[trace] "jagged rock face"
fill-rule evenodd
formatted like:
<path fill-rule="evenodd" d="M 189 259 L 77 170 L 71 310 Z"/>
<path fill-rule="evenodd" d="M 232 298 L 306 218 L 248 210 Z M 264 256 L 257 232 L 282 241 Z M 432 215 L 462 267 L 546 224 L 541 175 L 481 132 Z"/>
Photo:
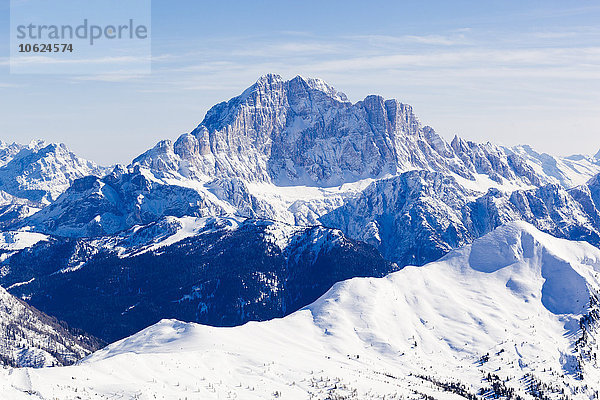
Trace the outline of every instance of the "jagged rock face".
<path fill-rule="evenodd" d="M 579 186 L 569 190 L 569 194 L 579 203 L 586 214 L 591 218 L 595 226 L 600 228 L 600 174 L 590 180 L 586 185 Z"/>
<path fill-rule="evenodd" d="M 413 169 L 421 169 L 454 173 L 470 179 L 477 173 L 486 174 L 496 181 L 513 180 L 523 184 L 538 184 L 540 179 L 524 160 L 515 154 L 506 154 L 502 148 L 490 144 L 480 145 L 457 139 L 450 146 L 431 127 L 423 127 L 414 114 L 411 106 L 377 96 L 370 96 L 355 104 L 348 102 L 346 96 L 319 80 L 298 77 L 286 82 L 276 75 L 268 75 L 263 77 L 241 95 L 213 107 L 195 130 L 180 137 L 175 143 L 164 141 L 134 160 L 133 165 L 141 165 L 168 175 L 182 175 L 186 177 L 232 177 L 270 182 L 280 185 L 305 185 L 332 186 L 367 178 L 375 178 Z"/>
<path fill-rule="evenodd" d="M 587 184 L 588 190 L 589 188 L 591 198 L 596 208 L 596 209 L 600 209 L 600 174 L 592 178 Z"/>
<path fill-rule="evenodd" d="M 286 315 L 317 299 L 336 282 L 358 276 L 381 276 L 398 269 L 396 265 L 384 260 L 374 247 L 347 238 L 338 230 L 320 227 L 302 228 L 277 223 L 252 220 L 241 222 L 225 219 L 197 219 L 187 217 L 183 219 L 170 218 L 141 227 L 137 227 L 121 235 L 94 239 L 71 239 L 49 238 L 11 255 L 4 263 L 0 284 L 11 287 L 14 294 L 27 297 L 30 303 L 110 342 L 134 333 L 166 316 L 218 326 L 239 325 L 251 320 L 265 320 Z"/>
<path fill-rule="evenodd" d="M 16 197 L 39 203 L 47 204 L 55 199 L 65 190 L 69 187 L 74 180 L 89 175 L 100 175 L 104 174 L 104 169 L 89 161 L 81 159 L 71 152 L 62 144 L 46 144 L 40 140 L 27 146 L 17 145 L 6 145 L 0 144 L 0 190 Z"/>
<path fill-rule="evenodd" d="M 459 159 L 460 158 L 468 170 L 478 174 L 486 175 L 491 179 L 501 184 L 506 181 L 515 182 L 538 186 L 544 183 L 555 182 L 550 180 L 547 176 L 537 173 L 531 166 L 526 158 L 510 149 L 500 147 L 490 143 L 480 144 L 464 140 L 456 136 L 450 145 Z"/>
<path fill-rule="evenodd" d="M 530 223 L 540 230 L 558 237 L 581 241 L 586 241 L 596 246 L 600 245 L 600 226 L 596 222 L 595 217 L 587 210 L 578 197 L 572 196 L 572 191 L 567 191 L 557 184 L 549 184 L 538 188 L 527 190 L 517 190 L 509 193 L 496 190 L 491 190 L 483 196 L 468 204 L 463 213 L 466 218 L 466 223 L 472 227 L 473 236 L 479 237 L 504 224 L 511 221 L 522 220 Z"/>
<path fill-rule="evenodd" d="M 598 246 L 600 242 L 599 226 L 595 224 L 592 216 L 586 212 L 582 205 L 560 186 L 551 184 L 527 191 L 516 191 L 511 194 L 509 200 L 517 212 L 517 218 L 529 222 L 541 230 L 557 237 L 568 238 L 572 240 L 583 240 Z"/>
<path fill-rule="evenodd" d="M 219 202 L 217 198 L 191 188 L 177 185 L 170 185 L 154 179 L 151 173 L 137 169 L 130 172 L 118 169 L 103 178 L 90 176 L 76 180 L 71 187 L 53 203 L 34 215 L 24 220 L 21 225 L 31 226 L 42 232 L 69 237 L 91 237 L 117 233 L 138 224 L 142 225 L 156 221 L 164 216 L 215 216 L 224 215 L 232 211 Z"/>
<path fill-rule="evenodd" d="M 517 220 L 527 221 L 543 231 L 559 237 L 586 241 L 596 246 L 600 245 L 600 220 L 597 205 L 600 198 L 596 179 L 591 181 L 589 186 L 583 186 L 568 191 L 555 183 L 532 189 L 507 192 L 492 188 L 484 195 L 463 188 L 455 179 L 442 174 L 423 171 L 411 171 L 395 177 L 374 182 L 355 199 L 350 199 L 341 207 L 320 218 L 325 225 L 338 227 L 349 236 L 376 246 L 386 258 L 397 262 L 402 265 L 415 264 L 420 265 L 437 259 L 452 249 L 462 246 L 506 223 Z"/>
<path fill-rule="evenodd" d="M 12 160 L 14 156 L 22 150 L 26 148 L 35 148 L 39 149 L 42 144 L 43 146 L 43 141 L 34 141 L 27 145 L 15 143 L 10 144 L 0 140 L 0 167 L 5 165 Z"/>
<path fill-rule="evenodd" d="M 250 193 L 245 181 L 239 178 L 232 178 L 230 179 L 216 179 L 206 184 L 206 188 L 219 199 L 232 205 L 235 209 L 237 215 L 248 218 L 271 218 L 276 219 L 277 211 L 268 202 L 258 199 Z"/>
<path fill-rule="evenodd" d="M 183 136 L 173 145 L 165 141 L 133 162 L 165 171 L 178 172 L 183 169 L 183 174 L 213 176 L 237 176 L 249 180 L 271 181 L 284 184 L 296 183 L 309 184 L 333 184 L 396 171 L 393 138 L 386 133 L 395 130 L 403 130 L 414 135 L 420 128 L 409 106 L 385 104 L 382 98 L 371 97 L 356 105 L 347 102 L 344 96 L 322 82 L 298 77 L 290 81 L 283 81 L 279 76 L 269 75 L 262 78 L 240 96 L 212 108 L 207 114 L 202 124 L 189 135 Z"/>
<path fill-rule="evenodd" d="M 469 196 L 474 197 L 477 193 L 466 190 L 452 178 L 439 173 L 422 171 L 411 171 L 395 177 L 375 182 L 362 192 L 358 198 L 347 201 L 345 205 L 320 218 L 325 225 L 338 227 L 349 236 L 376 246 L 387 259 L 396 261 L 403 265 L 420 265 L 440 257 L 450 250 L 468 243 L 473 239 L 473 234 L 463 225 L 460 211 L 466 204 Z"/>
<path fill-rule="evenodd" d="M 0 364 L 5 366 L 22 367 L 40 367 L 58 365 L 69 365 L 98 349 L 102 346 L 102 342 L 78 330 L 71 329 L 54 318 L 44 314 L 8 293 L 4 288 L 0 288 Z"/>
<path fill-rule="evenodd" d="M 585 184 L 589 179 L 598 174 L 600 166 L 600 160 L 589 156 L 575 155 L 567 157 L 558 157 L 543 153 L 539 153 L 527 145 L 522 145 L 509 148 L 502 148 L 507 154 L 525 161 L 535 170 L 540 177 L 543 184 L 551 183 L 555 183 L 567 188 L 571 188 Z"/>

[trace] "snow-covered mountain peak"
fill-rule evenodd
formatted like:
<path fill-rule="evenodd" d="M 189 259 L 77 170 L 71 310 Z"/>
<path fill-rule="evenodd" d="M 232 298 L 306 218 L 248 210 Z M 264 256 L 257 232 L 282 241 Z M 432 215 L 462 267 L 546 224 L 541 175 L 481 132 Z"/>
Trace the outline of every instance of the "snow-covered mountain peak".
<path fill-rule="evenodd" d="M 43 139 L 32 139 L 27 146 L 30 149 L 34 150 L 38 150 L 45 147 L 49 144 L 52 144 L 47 142 Z M 63 144 L 62 144 L 63 146 L 65 145 Z"/>
<path fill-rule="evenodd" d="M 320 78 L 304 77 L 298 75 L 291 79 L 286 81 L 278 74 L 269 73 L 262 76 L 251 86 L 242 93 L 239 97 L 242 101 L 246 100 L 254 95 L 269 95 L 269 93 L 276 92 L 283 90 L 298 90 L 304 88 L 304 90 L 317 91 L 325 94 L 333 99 L 342 102 L 347 102 L 348 98 L 344 93 L 340 92 Z"/>
<path fill-rule="evenodd" d="M 220 177 L 238 177 L 250 181 L 268 182 L 283 185 L 336 186 L 344 183 L 396 173 L 400 170 L 419 169 L 443 169 L 449 164 L 456 164 L 458 160 L 442 160 L 455 157 L 450 147 L 430 128 L 422 128 L 411 107 L 396 100 L 386 100 L 379 96 L 370 96 L 355 104 L 348 102 L 346 96 L 319 79 L 299 77 L 286 81 L 277 75 L 265 75 L 241 95 L 216 105 L 208 111 L 202 123 L 190 134 L 183 135 L 172 145 L 168 142 L 162 142 L 133 161 L 133 163 L 151 168 L 164 175 L 200 179 Z M 470 172 L 460 171 L 465 177 Z"/>
<path fill-rule="evenodd" d="M 17 146 L 21 148 L 25 148 L 25 147 L 33 149 L 38 149 L 42 147 L 45 147 L 47 143 L 45 140 L 41 139 L 34 139 L 30 141 L 27 145 L 16 143 L 17 142 L 9 143 L 0 139 L 0 149 L 4 149 L 8 148 L 12 146 Z"/>
<path fill-rule="evenodd" d="M 14 196 L 41 203 L 49 203 L 58 197 L 76 179 L 88 175 L 104 175 L 105 169 L 90 161 L 84 160 L 73 153 L 62 143 L 52 143 L 48 144 L 40 140 L 33 141 L 28 145 L 11 145 L 5 148 L 4 155 L 0 150 L 0 158 L 4 164 L 0 166 L 0 189 Z"/>
<path fill-rule="evenodd" d="M 514 221 L 500 227 L 462 248 L 454 250 L 439 260 L 420 267 L 407 267 L 382 279 L 356 279 L 340 283 L 318 301 L 309 307 L 316 315 L 324 315 L 324 304 L 338 308 L 341 300 L 360 303 L 361 299 L 347 295 L 352 286 L 372 285 L 375 291 L 386 279 L 405 288 L 403 296 L 410 299 L 415 289 L 407 289 L 409 285 L 423 283 L 423 294 L 413 297 L 424 303 L 421 308 L 427 308 L 426 304 L 433 297 L 444 297 L 443 293 L 437 293 L 436 289 L 443 290 L 452 301 L 461 301 L 461 290 L 466 289 L 486 298 L 485 307 L 506 307 L 517 302 L 534 303 L 555 315 L 562 315 L 563 320 L 577 321 L 589 311 L 590 303 L 600 288 L 600 250 L 587 243 L 556 238 L 538 230 L 531 224 L 521 221 Z M 326 320 L 330 323 L 332 312 L 327 312 Z M 519 318 L 520 313 L 516 308 L 513 313 Z M 459 331 L 449 330 L 455 334 Z M 421 315 L 417 309 L 416 315 Z M 354 309 L 355 305 L 348 308 Z"/>
<path fill-rule="evenodd" d="M 483 175 L 499 184 L 509 183 L 516 187 L 537 186 L 544 183 L 559 183 L 569 188 L 583 183 L 600 170 L 600 166 L 589 160 L 572 160 L 549 157 L 527 148 L 510 150 L 490 143 L 480 144 L 456 138 L 449 144 L 430 127 L 422 125 L 410 105 L 373 94 L 356 103 L 349 102 L 346 96 L 320 79 L 297 76 L 287 81 L 278 75 L 269 74 L 262 77 L 240 95 L 211 107 L 200 125 L 190 133 L 182 135 L 174 144 L 165 140 L 135 159 L 133 163 L 153 169 L 157 176 L 203 180 L 218 178 L 239 178 L 249 181 L 270 183 L 279 186 L 310 186 L 331 187 L 366 179 L 375 179 L 415 169 L 434 171 L 457 175 L 472 181 Z"/>
<path fill-rule="evenodd" d="M 595 247 L 586 243 L 577 243 L 562 239 L 558 239 L 539 231 L 531 225 L 522 221 L 515 221 L 500 227 L 484 237 L 477 239 L 469 246 L 457 253 L 468 253 L 469 267 L 476 271 L 487 273 L 497 273 L 507 277 L 506 285 L 515 295 L 523 297 L 527 301 L 539 298 L 546 309 L 555 314 L 570 314 L 580 316 L 586 314 L 592 294 L 598 290 L 598 274 L 600 270 L 600 251 Z M 456 253 L 450 253 L 442 262 L 456 257 Z M 541 287 L 536 287 L 535 282 L 541 283 Z"/>
<path fill-rule="evenodd" d="M 349 101 L 345 93 L 339 91 L 320 78 L 304 77 L 298 75 L 290 81 L 295 81 L 301 84 L 305 84 L 311 89 L 319 91 L 324 93 L 337 100 L 341 102 L 347 102 Z"/>

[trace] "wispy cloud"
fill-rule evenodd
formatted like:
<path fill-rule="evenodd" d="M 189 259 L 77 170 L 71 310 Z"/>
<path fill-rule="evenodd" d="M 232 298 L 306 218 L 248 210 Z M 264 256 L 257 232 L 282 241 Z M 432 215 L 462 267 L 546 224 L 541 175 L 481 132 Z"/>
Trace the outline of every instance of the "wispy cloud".
<path fill-rule="evenodd" d="M 303 42 L 297 41 L 291 42 L 284 42 L 260 46 L 256 46 L 252 48 L 246 48 L 229 52 L 233 56 L 271 57 L 284 57 L 292 55 L 329 55 L 342 54 L 349 51 L 350 47 L 343 43 L 339 43 L 308 41 Z"/>
<path fill-rule="evenodd" d="M 131 82 L 137 80 L 143 79 L 148 76 L 148 73 L 144 71 L 137 73 L 128 70 L 126 71 L 118 71 L 111 73 L 99 74 L 95 74 L 76 76 L 72 77 L 71 80 L 73 82 L 85 82 L 89 81 L 110 82 Z"/>
<path fill-rule="evenodd" d="M 175 68 L 178 75 L 187 79 L 186 73 L 199 73 L 206 74 L 227 71 L 233 74 L 245 70 L 261 69 L 266 72 L 269 68 L 307 70 L 323 73 L 354 73 L 374 72 L 384 70 L 418 70 L 424 73 L 428 70 L 438 71 L 439 73 L 466 76 L 473 74 L 501 77 L 559 77 L 571 79 L 596 79 L 600 73 L 600 47 L 587 47 L 583 48 L 552 48 L 508 50 L 504 49 L 457 49 L 453 51 L 443 51 L 412 53 L 390 53 L 383 55 L 366 55 L 350 51 L 338 57 L 322 60 L 311 58 L 295 58 L 292 66 L 288 61 L 275 56 L 248 63 L 242 59 L 231 58 L 227 61 L 202 61 Z"/>
<path fill-rule="evenodd" d="M 463 45 L 469 43 L 466 34 L 470 30 L 467 28 L 459 32 L 455 31 L 453 33 L 446 35 L 435 34 L 425 35 L 403 35 L 399 36 L 383 35 L 364 35 L 348 36 L 347 39 L 358 41 L 365 41 L 371 44 L 371 45 L 382 46 L 393 44 L 415 44 L 441 46 L 450 46 Z"/>
<path fill-rule="evenodd" d="M 16 88 L 23 87 L 26 85 L 21 84 L 11 83 L 0 82 L 0 88 Z"/>
<path fill-rule="evenodd" d="M 38 55 L 34 55 L 30 56 L 22 56 L 13 58 L 9 61 L 12 66 L 32 65 L 71 65 L 75 64 L 79 65 L 116 64 L 130 64 L 147 63 L 151 62 L 152 58 L 151 56 L 142 56 L 138 57 L 132 56 L 110 56 L 86 58 L 61 58 Z"/>

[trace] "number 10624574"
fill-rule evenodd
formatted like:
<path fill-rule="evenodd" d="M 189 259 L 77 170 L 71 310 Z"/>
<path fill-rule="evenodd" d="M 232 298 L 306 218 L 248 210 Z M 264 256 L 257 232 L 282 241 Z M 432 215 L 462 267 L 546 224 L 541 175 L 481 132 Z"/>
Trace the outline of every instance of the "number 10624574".
<path fill-rule="evenodd" d="M 73 52 L 73 44 L 38 44 L 20 43 L 19 46 L 19 52 L 22 53 L 58 53 Z"/>

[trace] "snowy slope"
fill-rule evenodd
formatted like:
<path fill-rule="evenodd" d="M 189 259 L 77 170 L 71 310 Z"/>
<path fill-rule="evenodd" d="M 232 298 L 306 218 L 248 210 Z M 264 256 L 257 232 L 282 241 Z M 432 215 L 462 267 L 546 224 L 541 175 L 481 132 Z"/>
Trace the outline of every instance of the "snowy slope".
<path fill-rule="evenodd" d="M 47 398 L 73 396 L 84 398 L 120 397 L 159 398 L 309 398 L 424 398 L 420 393 L 437 398 L 462 398 L 448 392 L 461 392 L 464 399 L 477 393 L 492 396 L 494 391 L 524 398 L 591 398 L 600 388 L 600 371 L 596 365 L 598 310 L 596 294 L 599 288 L 600 251 L 588 244 L 553 238 L 522 222 L 506 225 L 435 262 L 422 267 L 409 267 L 383 278 L 357 278 L 337 284 L 315 303 L 285 318 L 231 328 L 217 328 L 166 320 L 93 354 L 75 367 L 34 370 L 4 371 L 4 389 L 16 398 L 26 390 Z"/>
<path fill-rule="evenodd" d="M 92 162 L 83 159 L 70 152 L 64 144 L 47 144 L 42 141 L 36 141 L 27 146 L 11 145 L 4 149 L 7 154 L 2 158 L 2 147 L 0 143 L 0 158 L 1 162 L 0 171 L 0 189 L 14 196 L 46 204 L 57 198 L 59 194 L 68 188 L 75 179 L 88 175 L 103 175 L 105 170 Z M 14 146 L 19 148 L 18 152 L 14 152 Z"/>
<path fill-rule="evenodd" d="M 0 232 L 0 251 L 13 250 L 11 251 L 20 250 L 32 246 L 40 241 L 47 240 L 47 236 L 42 234 L 31 232 Z"/>
<path fill-rule="evenodd" d="M 10 194 L 0 190 L 0 228 L 4 229 L 11 226 L 16 226 L 24 219 L 34 214 L 44 207 L 44 205 L 40 203 L 10 195 Z"/>
<path fill-rule="evenodd" d="M 503 149 L 509 154 L 516 154 L 526 160 L 528 165 L 541 176 L 544 177 L 544 183 L 556 183 L 566 188 L 570 188 L 584 184 L 594 176 L 600 173 L 600 159 L 596 157 L 577 155 L 566 157 L 559 157 L 537 152 L 529 146 L 524 145 Z"/>
<path fill-rule="evenodd" d="M 19 251 L 30 247 L 41 241 L 49 240 L 47 235 L 31 232 L 7 231 L 5 232 L 0 232 L 0 266 L 11 256 Z M 0 275 L 5 276 L 7 272 L 6 271 L 5 266 L 0 267 Z"/>

